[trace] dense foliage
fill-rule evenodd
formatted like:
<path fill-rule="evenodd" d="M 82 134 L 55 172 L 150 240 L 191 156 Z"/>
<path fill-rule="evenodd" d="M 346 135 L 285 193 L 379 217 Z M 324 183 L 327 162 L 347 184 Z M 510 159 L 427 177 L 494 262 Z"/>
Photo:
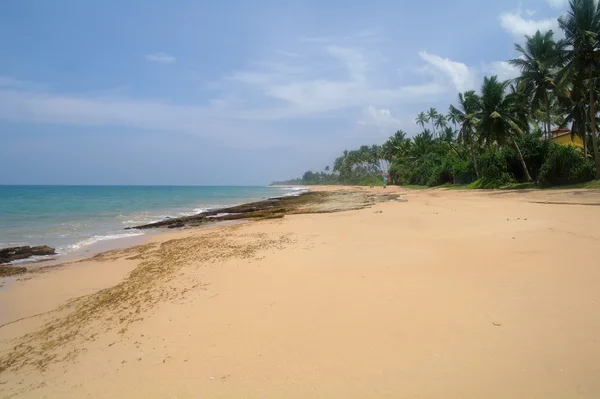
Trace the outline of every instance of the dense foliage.
<path fill-rule="evenodd" d="M 322 172 L 306 172 L 302 178 L 280 183 L 295 184 L 349 184 L 372 185 L 382 183 L 382 176 L 388 175 L 394 184 L 435 186 L 447 183 L 458 184 L 470 184 L 474 188 L 499 188 L 513 182 L 535 182 L 542 187 L 583 182 L 600 177 L 600 158 L 598 151 L 597 101 L 600 89 L 600 6 L 597 0 L 571 0 L 568 13 L 558 21 L 566 39 L 556 40 L 552 31 L 527 36 L 524 45 L 514 45 L 519 57 L 508 61 L 521 71 L 521 76 L 511 81 L 500 81 L 496 76 L 485 77 L 479 92 L 471 91 L 458 94 L 457 105 L 450 105 L 448 114 L 439 113 L 435 108 L 419 113 L 415 121 L 423 131 L 410 139 L 403 131 L 398 131 L 382 145 L 363 146 L 356 150 L 346 151 Z M 549 139 L 553 127 L 567 127 L 583 141 L 583 148 L 558 144 Z"/>

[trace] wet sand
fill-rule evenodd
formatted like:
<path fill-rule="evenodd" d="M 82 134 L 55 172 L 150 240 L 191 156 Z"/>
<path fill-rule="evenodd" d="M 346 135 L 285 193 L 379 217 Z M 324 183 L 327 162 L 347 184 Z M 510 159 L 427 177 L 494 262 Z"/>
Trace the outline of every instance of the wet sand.
<path fill-rule="evenodd" d="M 596 191 L 486 192 L 435 190 L 414 191 L 391 187 L 384 189 L 351 189 L 356 193 L 399 193 L 400 200 L 388 198 L 360 209 L 331 213 L 300 214 L 230 226 L 183 230 L 152 236 L 144 245 L 105 253 L 88 260 L 20 277 L 0 290 L 0 325 L 0 351 L 0 397 L 105 397 L 158 398 L 305 397 L 534 398 L 595 398 L 600 396 L 600 274 L 598 248 L 600 237 L 600 193 Z M 352 209 L 365 199 L 358 196 L 340 206 L 334 198 L 322 204 L 324 211 Z"/>

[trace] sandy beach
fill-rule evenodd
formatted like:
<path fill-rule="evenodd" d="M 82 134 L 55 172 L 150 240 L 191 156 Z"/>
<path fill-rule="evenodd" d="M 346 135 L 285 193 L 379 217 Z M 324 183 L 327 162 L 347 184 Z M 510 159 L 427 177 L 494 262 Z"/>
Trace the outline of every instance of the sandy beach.
<path fill-rule="evenodd" d="M 600 191 L 570 190 L 526 191 L 469 191 L 323 187 L 318 190 L 352 190 L 400 195 L 363 208 L 332 213 L 297 214 L 234 225 L 182 230 L 151 236 L 144 244 L 4 281 L 0 291 L 0 398 L 85 398 L 443 398 L 600 398 L 600 227 Z"/>

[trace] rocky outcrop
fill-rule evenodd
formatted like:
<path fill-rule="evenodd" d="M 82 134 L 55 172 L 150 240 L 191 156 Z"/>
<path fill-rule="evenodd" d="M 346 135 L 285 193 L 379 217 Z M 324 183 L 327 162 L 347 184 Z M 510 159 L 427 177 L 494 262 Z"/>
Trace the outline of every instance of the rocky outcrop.
<path fill-rule="evenodd" d="M 323 191 L 307 192 L 297 195 L 266 199 L 261 201 L 208 211 L 190 216 L 166 219 L 158 222 L 132 227 L 126 229 L 177 228 L 198 226 L 211 223 L 240 220 L 260 220 L 282 218 L 286 215 L 309 213 L 328 213 L 360 209 L 374 205 L 375 203 L 393 200 L 400 200 L 399 195 L 391 193 L 374 195 L 360 190 L 343 190 L 329 192 Z"/>
<path fill-rule="evenodd" d="M 56 255 L 55 249 L 44 245 L 45 246 L 37 246 L 33 247 L 29 246 L 13 247 L 10 248 L 0 249 L 0 264 L 3 264 L 11 262 L 15 260 L 25 259 L 29 258 L 33 256 L 37 256 Z"/>
<path fill-rule="evenodd" d="M 9 276 L 22 274 L 26 272 L 26 268 L 22 267 L 8 266 L 0 266 L 0 278 L 3 277 L 7 277 Z"/>

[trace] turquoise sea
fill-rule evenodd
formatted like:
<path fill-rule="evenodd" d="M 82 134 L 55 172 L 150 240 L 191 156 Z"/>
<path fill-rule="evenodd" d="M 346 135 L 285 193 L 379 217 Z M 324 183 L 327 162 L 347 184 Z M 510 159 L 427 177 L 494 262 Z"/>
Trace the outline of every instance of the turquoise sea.
<path fill-rule="evenodd" d="M 141 231 L 123 229 L 128 227 L 161 220 L 167 217 L 174 217 L 195 214 L 206 210 L 273 197 L 296 194 L 300 190 L 269 187 L 219 187 L 197 186 L 7 186 L 0 185 L 0 248 L 23 245 L 47 245 L 57 248 L 57 252 L 64 254 L 80 251 L 97 242 L 145 234 Z"/>

